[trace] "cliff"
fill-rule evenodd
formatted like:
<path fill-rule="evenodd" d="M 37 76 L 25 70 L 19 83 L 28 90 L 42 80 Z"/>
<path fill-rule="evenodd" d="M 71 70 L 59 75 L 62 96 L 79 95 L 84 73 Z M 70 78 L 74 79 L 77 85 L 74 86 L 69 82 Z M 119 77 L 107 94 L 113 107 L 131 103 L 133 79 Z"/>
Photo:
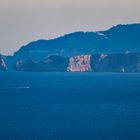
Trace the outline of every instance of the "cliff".
<path fill-rule="evenodd" d="M 7 70 L 7 66 L 4 60 L 3 56 L 0 55 L 0 71 L 6 71 Z"/>
<path fill-rule="evenodd" d="M 140 72 L 140 53 L 126 53 L 124 54 L 107 54 L 93 55 L 92 58 L 91 62 L 91 66 L 94 72 Z"/>
<path fill-rule="evenodd" d="M 68 58 L 60 56 L 56 56 L 54 55 L 49 57 L 42 61 L 37 62 L 30 60 L 23 62 L 21 60 L 17 62 L 16 63 L 13 69 L 13 70 L 18 71 L 35 71 L 54 72 L 140 72 L 140 53 L 128 53 L 124 54 L 108 54 L 88 55 L 82 55 L 70 57 Z"/>
<path fill-rule="evenodd" d="M 42 71 L 47 72 L 60 72 L 58 71 L 64 72 L 66 71 L 68 64 L 68 58 L 63 57 L 59 56 L 52 55 L 52 56 L 47 57 L 46 59 L 38 62 L 32 60 L 28 60 L 24 61 L 24 62 L 20 60 L 16 62 L 16 63 L 13 68 L 14 71 L 39 71 L 44 72 Z"/>
<path fill-rule="evenodd" d="M 90 65 L 91 61 L 91 55 L 78 55 L 80 56 L 70 57 L 69 62 L 69 66 L 67 67 L 67 71 L 70 72 L 85 72 L 92 71 L 91 64 Z"/>

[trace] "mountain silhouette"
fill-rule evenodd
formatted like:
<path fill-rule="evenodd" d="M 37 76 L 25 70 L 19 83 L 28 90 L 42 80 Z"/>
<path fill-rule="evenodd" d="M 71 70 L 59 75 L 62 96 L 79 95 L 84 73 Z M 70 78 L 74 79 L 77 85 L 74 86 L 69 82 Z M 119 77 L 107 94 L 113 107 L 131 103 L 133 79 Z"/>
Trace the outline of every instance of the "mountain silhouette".
<path fill-rule="evenodd" d="M 29 59 L 36 60 L 36 61 L 44 59 L 49 56 L 52 55 L 56 55 L 69 57 L 71 56 L 83 54 L 94 54 L 107 53 L 105 54 L 117 53 L 134 52 L 140 52 L 140 24 L 129 24 L 127 25 L 118 25 L 113 27 L 108 30 L 104 31 L 92 32 L 79 32 L 71 33 L 55 39 L 47 40 L 42 40 L 34 41 L 26 45 L 21 47 L 14 55 L 14 59 L 20 59 L 25 60 Z"/>

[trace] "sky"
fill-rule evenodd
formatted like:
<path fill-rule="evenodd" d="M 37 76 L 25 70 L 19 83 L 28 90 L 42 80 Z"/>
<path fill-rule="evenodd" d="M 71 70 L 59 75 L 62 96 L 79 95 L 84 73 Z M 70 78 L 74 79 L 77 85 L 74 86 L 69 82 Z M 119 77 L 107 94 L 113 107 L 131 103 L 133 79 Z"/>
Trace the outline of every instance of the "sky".
<path fill-rule="evenodd" d="M 0 54 L 11 55 L 16 51 L 22 46 L 27 44 L 32 41 L 42 39 L 50 39 L 58 37 L 72 32 L 81 31 L 96 31 L 105 30 L 113 26 L 113 25 L 122 24 L 140 23 L 140 0 L 0 0 Z"/>

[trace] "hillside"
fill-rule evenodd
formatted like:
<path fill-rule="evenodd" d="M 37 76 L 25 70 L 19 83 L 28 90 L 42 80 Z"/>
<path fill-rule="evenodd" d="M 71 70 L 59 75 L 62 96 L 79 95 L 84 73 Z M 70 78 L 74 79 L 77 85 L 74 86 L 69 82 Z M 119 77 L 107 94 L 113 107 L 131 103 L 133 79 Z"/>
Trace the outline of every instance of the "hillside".
<path fill-rule="evenodd" d="M 49 40 L 42 40 L 34 41 L 26 45 L 21 47 L 14 55 L 13 58 L 17 60 L 18 59 L 26 60 L 29 59 L 36 60 L 36 61 L 44 59 L 49 56 L 52 55 L 57 55 L 70 57 L 71 56 L 83 54 L 96 54 L 105 53 L 109 54 L 114 53 L 125 53 L 126 51 L 133 52 L 140 52 L 140 24 L 131 24 L 129 25 L 119 25 L 115 26 L 110 29 L 105 31 L 93 32 L 77 32 L 65 35 L 61 37 L 55 39 Z"/>
<path fill-rule="evenodd" d="M 13 56 L 5 56 L 1 57 L 1 70 L 6 70 L 8 67 L 8 70 L 25 71 L 67 71 L 71 72 L 80 71 L 84 71 L 107 72 L 139 72 L 140 62 L 140 24 L 129 24 L 127 25 L 118 25 L 111 28 L 105 31 L 91 32 L 79 32 L 71 33 L 55 39 L 49 40 L 40 40 L 31 42 L 27 45 L 23 46 L 16 52 L 15 52 Z"/>

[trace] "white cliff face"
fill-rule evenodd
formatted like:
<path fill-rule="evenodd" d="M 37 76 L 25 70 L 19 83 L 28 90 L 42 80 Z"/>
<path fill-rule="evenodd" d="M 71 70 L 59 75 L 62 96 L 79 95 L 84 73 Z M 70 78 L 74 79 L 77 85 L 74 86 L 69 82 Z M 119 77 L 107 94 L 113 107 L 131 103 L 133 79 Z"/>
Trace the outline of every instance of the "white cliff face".
<path fill-rule="evenodd" d="M 1 56 L 0 59 L 0 70 L 7 70 L 7 66 L 6 66 L 5 62 Z"/>
<path fill-rule="evenodd" d="M 68 68 L 67 69 L 68 72 L 87 72 L 92 70 L 91 67 L 90 63 L 91 61 L 91 55 L 81 55 L 74 57 L 70 57 L 69 64 Z"/>

